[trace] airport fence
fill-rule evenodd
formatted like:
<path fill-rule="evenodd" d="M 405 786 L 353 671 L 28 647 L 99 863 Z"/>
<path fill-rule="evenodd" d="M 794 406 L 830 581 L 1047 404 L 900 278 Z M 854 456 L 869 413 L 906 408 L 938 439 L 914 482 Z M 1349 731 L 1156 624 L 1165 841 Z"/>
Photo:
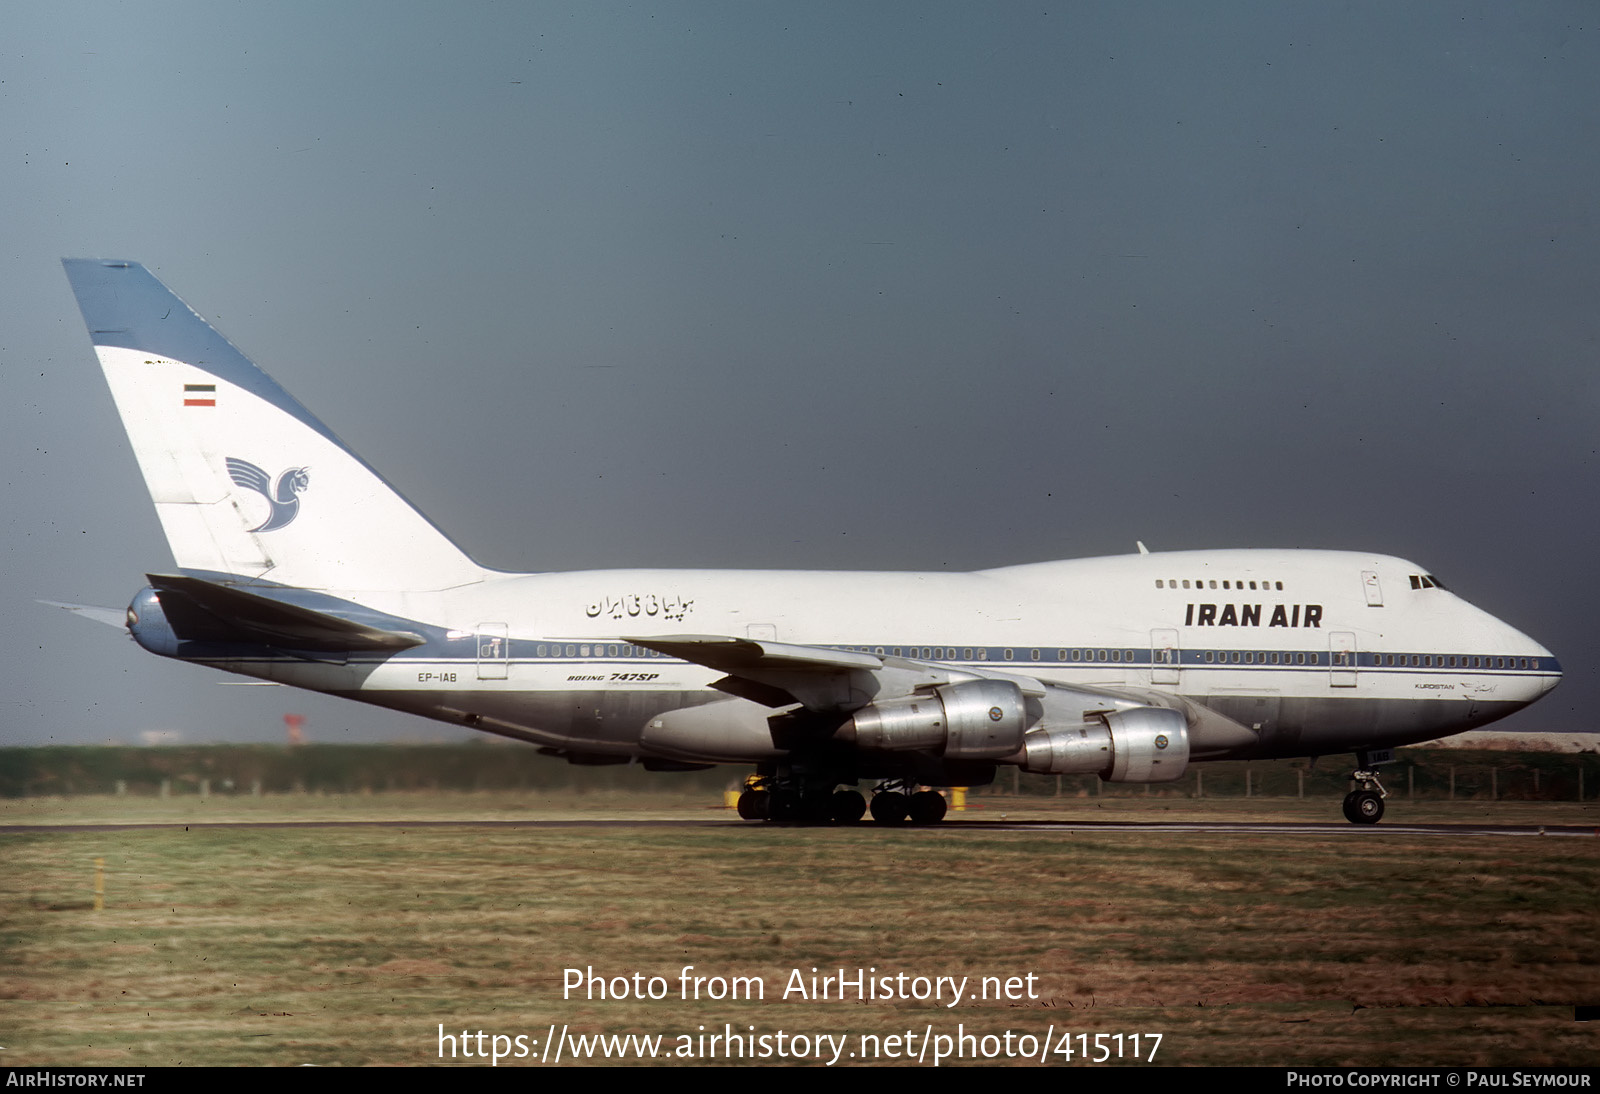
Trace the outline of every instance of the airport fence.
<path fill-rule="evenodd" d="M 583 766 L 546 756 L 526 745 L 471 742 L 457 745 L 342 745 L 82 746 L 0 748 L 0 797 L 96 794 L 166 795 L 244 795 L 290 793 L 350 794 L 407 791 L 626 790 L 633 792 L 702 790 L 715 795 L 729 782 L 731 769 L 651 774 L 636 765 Z"/>
<path fill-rule="evenodd" d="M 1379 767 L 1380 776 L 1391 797 L 1428 800 L 1585 801 L 1600 799 L 1600 754 L 1446 749 L 1398 749 L 1394 761 Z M 1216 762 L 1190 765 L 1183 778 L 1166 784 L 1105 784 L 1094 776 L 1044 776 L 1002 771 L 994 791 L 1042 797 L 1145 796 L 1192 798 L 1337 798 L 1349 791 L 1353 756 L 1341 755 L 1317 759 Z"/>
<path fill-rule="evenodd" d="M 544 756 L 528 746 L 473 742 L 456 745 L 361 745 L 65 746 L 0 749 L 0 798 L 114 794 L 159 795 L 351 794 L 387 792 L 561 790 L 719 794 L 738 783 L 751 768 L 727 766 L 692 772 L 649 772 L 637 765 L 583 766 Z M 1429 749 L 1400 749 L 1396 761 L 1381 767 L 1381 778 L 1392 797 L 1437 800 L 1593 801 L 1600 798 L 1600 754 Z M 1196 764 L 1177 782 L 1161 784 L 1105 784 L 1095 776 L 1030 775 L 1002 767 L 993 786 L 970 791 L 1039 797 L 1338 798 L 1348 791 L 1351 756 L 1329 756 L 1312 763 L 1304 759 Z"/>

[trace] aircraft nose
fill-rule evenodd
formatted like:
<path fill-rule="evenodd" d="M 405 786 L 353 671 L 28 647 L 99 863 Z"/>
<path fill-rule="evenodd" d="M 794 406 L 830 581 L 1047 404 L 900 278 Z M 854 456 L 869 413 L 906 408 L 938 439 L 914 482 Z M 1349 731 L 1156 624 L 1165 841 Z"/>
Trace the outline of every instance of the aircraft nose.
<path fill-rule="evenodd" d="M 1529 682 L 1537 689 L 1531 692 L 1530 702 L 1534 701 L 1553 690 L 1561 682 L 1562 672 L 1559 662 L 1553 653 L 1541 644 L 1519 632 L 1514 632 L 1531 665 L 1539 671 Z M 1519 658 L 1525 655 L 1519 654 Z"/>
<path fill-rule="evenodd" d="M 1548 650 L 1543 650 L 1541 646 L 1541 655 L 1540 662 L 1542 666 L 1548 666 L 1546 673 L 1542 681 L 1541 696 L 1553 690 L 1560 682 L 1562 678 L 1562 670 L 1558 661 Z"/>
<path fill-rule="evenodd" d="M 1491 644 L 1506 655 L 1505 659 L 1510 667 L 1522 670 L 1513 677 L 1504 681 L 1509 697 L 1513 694 L 1522 706 L 1536 701 L 1555 688 L 1562 678 L 1562 671 L 1556 656 L 1540 643 L 1502 620 L 1494 619 L 1492 626 L 1495 637 Z"/>

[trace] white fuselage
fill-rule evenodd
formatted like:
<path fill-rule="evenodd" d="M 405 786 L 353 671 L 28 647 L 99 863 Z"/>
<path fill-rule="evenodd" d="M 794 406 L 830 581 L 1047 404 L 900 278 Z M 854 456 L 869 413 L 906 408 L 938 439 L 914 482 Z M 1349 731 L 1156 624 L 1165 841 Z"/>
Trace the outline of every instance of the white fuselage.
<path fill-rule="evenodd" d="M 1428 580 L 1419 566 L 1388 556 L 1305 550 L 1233 550 L 1161 553 L 1023 565 L 970 573 L 629 570 L 492 576 L 481 582 L 439 593 L 357 594 L 366 606 L 431 625 L 445 634 L 401 655 L 328 664 L 276 659 L 217 666 L 450 720 L 479 711 L 491 728 L 556 748 L 634 755 L 644 719 L 658 711 L 725 698 L 709 687 L 723 673 L 654 652 L 628 639 L 683 634 L 719 635 L 834 648 L 1017 674 L 1048 682 L 1182 696 L 1255 732 L 1254 744 L 1226 749 L 1229 755 L 1293 754 L 1404 743 L 1468 729 L 1520 709 L 1554 686 L 1561 673 L 1548 649 Z"/>

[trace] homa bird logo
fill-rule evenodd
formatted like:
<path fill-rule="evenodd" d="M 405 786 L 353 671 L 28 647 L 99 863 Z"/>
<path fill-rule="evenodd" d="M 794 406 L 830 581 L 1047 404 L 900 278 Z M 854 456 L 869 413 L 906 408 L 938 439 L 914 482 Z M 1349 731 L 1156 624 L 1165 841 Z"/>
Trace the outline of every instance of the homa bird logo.
<path fill-rule="evenodd" d="M 256 532 L 277 530 L 289 524 L 298 514 L 300 503 L 298 494 L 306 490 L 309 484 L 308 469 L 303 467 L 291 468 L 280 473 L 275 484 L 263 469 L 245 460 L 227 457 L 226 464 L 231 479 L 237 485 L 260 494 L 272 506 L 267 520 L 249 531 Z"/>

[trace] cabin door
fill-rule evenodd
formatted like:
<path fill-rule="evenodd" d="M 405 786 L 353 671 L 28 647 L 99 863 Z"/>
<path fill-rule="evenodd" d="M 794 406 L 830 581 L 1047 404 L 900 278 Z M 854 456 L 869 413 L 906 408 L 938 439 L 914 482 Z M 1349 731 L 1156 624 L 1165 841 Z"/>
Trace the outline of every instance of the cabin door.
<path fill-rule="evenodd" d="M 1179 635 L 1177 629 L 1152 629 L 1151 634 L 1152 656 L 1152 684 L 1161 684 L 1174 685 L 1178 684 L 1181 661 L 1181 650 L 1179 644 Z"/>
<path fill-rule="evenodd" d="M 482 622 L 476 626 L 477 674 L 479 680 L 508 679 L 509 653 L 508 625 L 504 623 Z"/>
<path fill-rule="evenodd" d="M 1329 633 L 1330 664 L 1331 666 L 1330 683 L 1332 687 L 1355 687 L 1357 682 L 1357 655 L 1356 636 L 1351 632 L 1334 631 Z"/>

